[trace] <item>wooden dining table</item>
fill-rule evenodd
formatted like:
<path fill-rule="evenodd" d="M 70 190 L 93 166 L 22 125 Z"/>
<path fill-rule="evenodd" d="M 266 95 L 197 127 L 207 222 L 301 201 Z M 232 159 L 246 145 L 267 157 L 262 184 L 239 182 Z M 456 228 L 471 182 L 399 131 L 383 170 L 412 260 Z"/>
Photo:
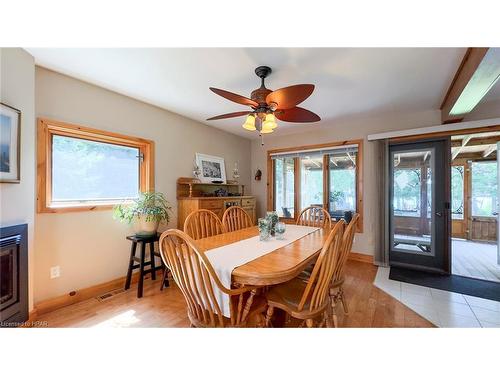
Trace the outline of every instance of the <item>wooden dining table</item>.
<path fill-rule="evenodd" d="M 235 268 L 232 273 L 232 283 L 241 286 L 252 286 L 261 287 L 274 285 L 286 282 L 296 277 L 312 263 L 317 257 L 330 232 L 329 230 L 322 228 L 305 236 L 287 245 L 281 247 L 271 252 Z M 258 227 L 254 226 L 241 230 L 225 233 L 195 241 L 200 251 L 206 251 L 250 238 L 259 235 Z M 236 247 L 234 251 L 239 251 Z"/>

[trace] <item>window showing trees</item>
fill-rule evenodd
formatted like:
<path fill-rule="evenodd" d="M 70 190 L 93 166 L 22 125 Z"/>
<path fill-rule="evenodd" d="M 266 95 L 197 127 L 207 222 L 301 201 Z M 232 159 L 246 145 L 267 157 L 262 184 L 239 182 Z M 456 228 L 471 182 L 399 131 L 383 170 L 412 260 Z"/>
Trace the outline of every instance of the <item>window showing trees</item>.
<path fill-rule="evenodd" d="M 110 208 L 117 203 L 136 198 L 140 191 L 154 190 L 153 167 L 153 151 L 154 145 L 152 141 L 50 120 L 40 119 L 38 123 L 39 175 L 37 181 L 37 212 L 55 212 L 89 210 L 100 208 Z"/>
<path fill-rule="evenodd" d="M 300 206 L 301 210 L 312 205 L 323 206 L 323 157 L 322 153 L 317 155 L 307 155 L 300 158 L 300 179 L 301 183 L 300 188 Z"/>
<path fill-rule="evenodd" d="M 399 168 L 394 170 L 393 199 L 394 215 L 399 216 L 411 216 L 420 217 L 421 207 L 421 168 Z"/>
<path fill-rule="evenodd" d="M 269 184 L 271 188 L 270 199 L 268 209 L 276 210 L 279 216 L 285 218 L 296 218 L 302 209 L 311 206 L 320 206 L 328 210 L 333 218 L 343 218 L 346 211 L 356 212 L 360 213 L 362 206 L 361 196 L 360 169 L 362 150 L 362 141 L 350 141 L 336 144 L 304 147 L 296 149 L 289 149 L 269 151 L 268 155 L 271 168 L 273 172 Z"/>
<path fill-rule="evenodd" d="M 333 155 L 329 157 L 329 197 L 330 211 L 334 214 L 346 211 L 355 211 L 357 198 L 356 193 L 356 172 L 357 154 L 356 150 L 344 155 Z"/>
<path fill-rule="evenodd" d="M 290 218 L 294 218 L 294 182 L 295 178 L 294 173 L 294 158 L 276 158 L 274 161 L 274 170 L 275 184 L 274 188 L 275 204 L 275 209 L 280 217 Z"/>
<path fill-rule="evenodd" d="M 52 141 L 52 202 L 55 203 L 116 200 L 123 200 L 137 198 L 139 191 L 139 173 L 140 153 L 138 147 L 129 147 L 62 136 L 54 135 Z"/>
<path fill-rule="evenodd" d="M 480 162 L 472 162 L 471 170 L 472 178 L 472 216 L 496 216 L 498 212 L 497 183 L 497 161 L 482 161 Z"/>

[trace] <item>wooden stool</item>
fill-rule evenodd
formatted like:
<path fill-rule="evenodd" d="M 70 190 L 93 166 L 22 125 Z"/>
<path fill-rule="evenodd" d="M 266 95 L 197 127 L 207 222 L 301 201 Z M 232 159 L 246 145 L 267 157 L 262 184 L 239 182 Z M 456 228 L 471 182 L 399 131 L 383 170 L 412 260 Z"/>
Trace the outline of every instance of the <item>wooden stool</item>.
<path fill-rule="evenodd" d="M 127 236 L 128 240 L 132 241 L 129 265 L 126 278 L 125 289 L 126 290 L 130 288 L 132 273 L 133 270 L 139 268 L 140 270 L 139 275 L 137 297 L 140 298 L 143 296 L 143 286 L 144 276 L 150 272 L 152 280 L 156 280 L 156 270 L 163 269 L 163 280 L 161 290 L 163 289 L 164 285 L 169 286 L 167 275 L 167 268 L 163 265 L 161 259 L 159 267 L 155 265 L 155 256 L 161 257 L 160 256 L 159 252 L 155 252 L 154 247 L 155 242 L 158 242 L 161 233 L 157 233 L 155 236 L 147 237 L 139 237 L 135 235 Z M 146 250 L 146 244 L 149 244 L 150 254 L 150 261 L 146 262 L 145 260 Z M 136 251 L 138 242 L 141 246 L 140 251 L 140 257 L 136 257 Z M 149 268 L 145 270 L 145 266 L 149 266 Z"/>

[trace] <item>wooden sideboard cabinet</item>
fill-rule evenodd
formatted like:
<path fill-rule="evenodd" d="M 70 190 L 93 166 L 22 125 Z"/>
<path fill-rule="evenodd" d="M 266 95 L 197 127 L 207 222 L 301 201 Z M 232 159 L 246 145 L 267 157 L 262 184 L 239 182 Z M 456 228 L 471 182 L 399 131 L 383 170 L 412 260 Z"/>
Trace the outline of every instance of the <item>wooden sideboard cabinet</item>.
<path fill-rule="evenodd" d="M 183 229 L 185 218 L 192 212 L 199 209 L 206 209 L 212 211 L 221 219 L 226 209 L 235 205 L 242 207 L 248 213 L 252 219 L 253 223 L 256 223 L 256 198 L 253 196 L 244 195 L 244 185 L 232 184 L 210 184 L 202 183 L 198 180 L 193 178 L 179 178 L 177 182 L 178 218 L 177 228 L 181 230 Z M 222 188 L 235 195 L 222 197 L 213 196 L 215 191 Z"/>

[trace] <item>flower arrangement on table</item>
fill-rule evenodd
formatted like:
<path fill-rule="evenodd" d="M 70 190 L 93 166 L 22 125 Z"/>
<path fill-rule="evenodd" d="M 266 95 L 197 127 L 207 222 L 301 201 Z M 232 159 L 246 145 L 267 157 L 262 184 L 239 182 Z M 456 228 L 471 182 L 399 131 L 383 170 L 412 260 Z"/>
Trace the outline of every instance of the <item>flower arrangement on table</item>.
<path fill-rule="evenodd" d="M 283 239 L 283 235 L 285 231 L 285 224 L 279 221 L 278 214 L 274 211 L 267 212 L 267 213 L 265 218 L 259 218 L 258 223 L 259 232 L 260 240 L 264 241 L 270 238 L 270 236 L 274 237 L 275 236 L 279 239 Z"/>

